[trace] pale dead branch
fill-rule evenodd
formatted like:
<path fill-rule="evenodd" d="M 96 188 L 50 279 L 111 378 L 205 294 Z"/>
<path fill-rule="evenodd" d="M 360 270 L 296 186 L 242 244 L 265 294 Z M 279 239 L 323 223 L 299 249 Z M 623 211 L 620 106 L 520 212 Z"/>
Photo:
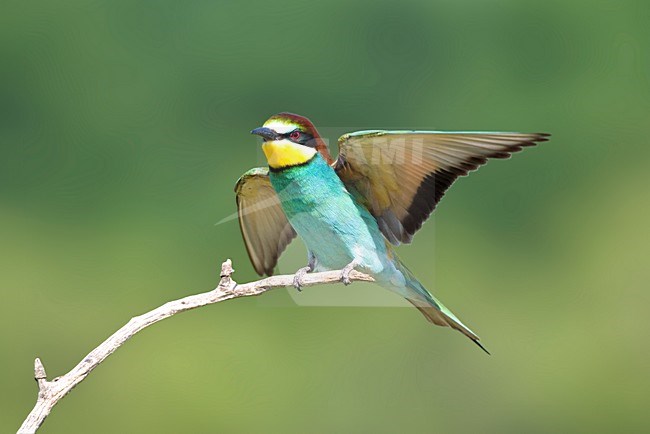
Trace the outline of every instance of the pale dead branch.
<path fill-rule="evenodd" d="M 35 433 L 56 404 L 108 357 L 133 336 L 148 326 L 182 312 L 235 298 L 259 295 L 271 289 L 282 287 L 292 286 L 294 275 L 274 276 L 244 284 L 238 284 L 230 278 L 233 271 L 231 260 L 222 263 L 221 278 L 218 286 L 212 291 L 189 296 L 169 302 L 153 310 L 132 319 L 93 350 L 67 374 L 48 381 L 45 369 L 40 359 L 36 358 L 35 363 L 34 376 L 38 384 L 39 391 L 36 403 L 17 433 Z M 341 281 L 342 270 L 305 274 L 302 284 L 303 287 L 321 284 L 336 283 Z M 351 281 L 360 281 L 373 282 L 373 278 L 367 275 L 353 270 L 349 276 Z"/>

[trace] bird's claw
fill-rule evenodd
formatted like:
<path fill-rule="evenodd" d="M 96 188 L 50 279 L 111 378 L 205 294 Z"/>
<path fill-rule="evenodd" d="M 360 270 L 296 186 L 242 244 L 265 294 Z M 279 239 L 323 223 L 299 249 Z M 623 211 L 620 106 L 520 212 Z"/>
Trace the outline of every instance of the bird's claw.
<path fill-rule="evenodd" d="M 296 289 L 298 292 L 302 291 L 302 286 L 304 277 L 307 273 L 312 271 L 312 267 L 308 266 L 299 269 L 295 274 L 293 280 L 293 285 Z"/>
<path fill-rule="evenodd" d="M 351 284 L 350 275 L 351 271 L 357 266 L 359 262 L 355 259 L 350 263 L 345 266 L 342 270 L 340 279 L 343 284 L 347 286 L 347 285 Z"/>

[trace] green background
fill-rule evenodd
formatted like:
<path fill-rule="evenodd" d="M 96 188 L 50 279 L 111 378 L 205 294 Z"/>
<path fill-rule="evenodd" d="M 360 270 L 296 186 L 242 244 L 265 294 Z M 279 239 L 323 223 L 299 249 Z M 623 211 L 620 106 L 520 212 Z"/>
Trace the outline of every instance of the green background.
<path fill-rule="evenodd" d="M 42 433 L 123 432 L 646 432 L 650 429 L 649 238 L 650 4 L 646 1 L 348 1 L 292 2 L 140 1 L 32 2 L 3 0 L 0 13 L 0 432 L 15 432 L 37 398 L 32 368 L 34 356 L 42 357 L 50 378 L 66 373 L 93 348 L 132 317 L 170 300 L 215 287 L 222 259 L 233 258 L 238 282 L 255 280 L 235 221 L 214 225 L 235 210 L 233 186 L 240 173 L 263 162 L 257 141 L 248 133 L 276 111 L 303 113 L 331 134 L 370 128 L 510 130 L 553 133 L 552 141 L 504 161 L 496 161 L 456 183 L 411 245 L 399 248 L 400 255 L 421 280 L 480 335 L 493 354 L 489 358 L 457 332 L 430 326 L 416 311 L 404 308 L 294 306 L 291 289 L 207 307 L 169 319 L 139 334 L 105 362 L 55 408 L 43 426 Z M 295 241 L 281 261 L 280 271 L 290 273 L 305 263 L 304 246 Z M 335 287 L 320 287 L 307 290 L 325 297 Z M 362 284 L 344 289 L 354 294 Z"/>

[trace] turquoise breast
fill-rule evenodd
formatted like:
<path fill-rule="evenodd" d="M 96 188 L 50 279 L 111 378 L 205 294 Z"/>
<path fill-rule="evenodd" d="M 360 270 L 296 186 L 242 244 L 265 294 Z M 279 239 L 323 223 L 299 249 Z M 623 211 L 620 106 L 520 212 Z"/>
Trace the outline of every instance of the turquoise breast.
<path fill-rule="evenodd" d="M 334 170 L 318 153 L 311 161 L 303 165 L 291 167 L 280 171 L 270 172 L 270 180 L 279 197 L 285 213 L 289 221 L 308 248 L 316 256 L 318 269 L 340 269 L 356 258 L 361 261 L 360 266 L 373 273 L 381 273 L 387 264 L 386 245 L 375 220 L 365 208 L 356 203 L 343 184 Z"/>

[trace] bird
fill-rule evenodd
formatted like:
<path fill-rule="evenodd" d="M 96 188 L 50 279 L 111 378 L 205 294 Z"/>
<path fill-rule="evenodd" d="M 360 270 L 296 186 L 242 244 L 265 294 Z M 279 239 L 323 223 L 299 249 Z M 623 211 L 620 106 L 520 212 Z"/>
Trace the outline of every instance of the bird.
<path fill-rule="evenodd" d="M 250 132 L 262 138 L 262 147 L 268 166 L 251 169 L 241 176 L 235 186 L 238 219 L 246 250 L 255 270 L 260 276 L 273 274 L 280 255 L 297 235 L 301 238 L 307 249 L 307 265 L 296 272 L 292 283 L 299 290 L 307 272 L 341 270 L 340 280 L 346 285 L 350 283 L 350 273 L 354 269 L 371 275 L 378 284 L 402 296 L 423 314 L 428 321 L 439 326 L 450 327 L 464 334 L 487 353 L 478 336 L 426 289 L 395 253 L 395 246 L 409 243 L 455 180 L 475 170 L 493 158 L 509 158 L 512 153 L 548 140 L 548 133 L 414 131 L 369 130 L 347 133 L 338 139 L 339 154 L 335 160 L 331 156 L 326 142 L 309 118 L 283 111 L 272 116 L 260 127 Z"/>

